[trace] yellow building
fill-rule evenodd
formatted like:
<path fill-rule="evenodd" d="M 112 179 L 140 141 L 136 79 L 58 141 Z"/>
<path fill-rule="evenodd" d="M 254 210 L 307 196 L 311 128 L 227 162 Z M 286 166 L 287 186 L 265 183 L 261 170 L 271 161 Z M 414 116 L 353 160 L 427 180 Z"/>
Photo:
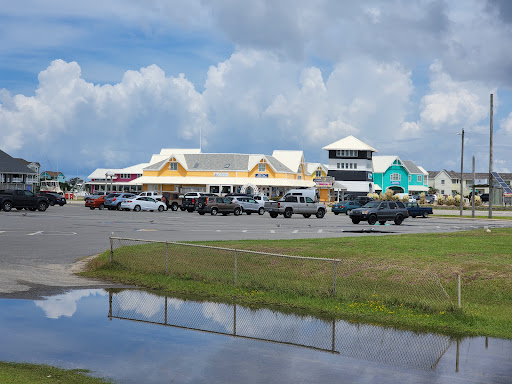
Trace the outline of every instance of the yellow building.
<path fill-rule="evenodd" d="M 239 192 L 260 193 L 270 197 L 281 196 L 289 189 L 305 187 L 315 187 L 315 178 L 319 179 L 318 175 L 327 176 L 326 167 L 320 164 L 309 166 L 305 163 L 302 151 L 274 151 L 272 156 L 258 154 L 254 155 L 246 154 L 211 154 L 201 153 L 196 149 L 189 150 L 179 149 L 162 149 L 160 154 L 153 155 L 149 166 L 143 168 L 143 176 L 132 182 L 142 184 L 142 189 L 164 192 L 177 192 L 182 194 L 195 191 L 223 194 Z"/>

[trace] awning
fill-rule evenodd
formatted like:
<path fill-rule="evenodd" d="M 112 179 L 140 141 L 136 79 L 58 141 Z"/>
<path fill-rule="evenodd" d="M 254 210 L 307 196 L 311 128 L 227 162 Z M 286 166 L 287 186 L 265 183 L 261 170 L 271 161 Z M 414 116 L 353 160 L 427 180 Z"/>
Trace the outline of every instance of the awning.
<path fill-rule="evenodd" d="M 429 188 L 425 186 L 417 185 L 409 185 L 409 191 L 415 191 L 424 192 L 428 192 Z"/>
<path fill-rule="evenodd" d="M 379 190 L 382 191 L 382 187 L 381 187 L 377 184 L 374 183 L 374 189 L 375 191 Z"/>
<path fill-rule="evenodd" d="M 142 184 L 165 185 L 241 185 L 251 184 L 260 187 L 265 187 L 269 186 L 276 187 L 292 187 L 296 188 L 301 187 L 313 187 L 316 185 L 313 181 L 278 178 L 260 178 L 238 177 L 196 177 L 164 176 L 143 176 L 126 183 L 138 185 Z"/>
<path fill-rule="evenodd" d="M 370 189 L 370 184 L 374 184 L 373 183 L 365 181 L 347 181 L 343 180 L 339 182 L 341 182 L 348 192 L 362 192 L 366 193 L 371 192 Z"/>
<path fill-rule="evenodd" d="M 347 187 L 345 185 L 341 184 L 341 182 L 336 181 L 335 183 L 334 181 L 333 188 L 336 190 L 346 191 L 347 189 Z"/>

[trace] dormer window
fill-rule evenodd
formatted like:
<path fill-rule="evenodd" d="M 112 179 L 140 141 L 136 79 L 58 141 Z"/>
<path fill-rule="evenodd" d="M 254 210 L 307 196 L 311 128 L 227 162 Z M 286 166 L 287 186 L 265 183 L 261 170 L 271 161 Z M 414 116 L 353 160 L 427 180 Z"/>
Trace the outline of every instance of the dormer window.
<path fill-rule="evenodd" d="M 178 163 L 176 162 L 170 162 L 169 165 L 169 170 L 173 171 L 177 171 L 178 169 Z"/>
<path fill-rule="evenodd" d="M 228 164 L 225 164 L 225 167 L 226 169 L 230 167 L 230 166 L 229 162 Z"/>
<path fill-rule="evenodd" d="M 265 172 L 266 170 L 266 164 L 264 163 L 259 163 L 258 166 L 258 171 L 261 172 Z"/>

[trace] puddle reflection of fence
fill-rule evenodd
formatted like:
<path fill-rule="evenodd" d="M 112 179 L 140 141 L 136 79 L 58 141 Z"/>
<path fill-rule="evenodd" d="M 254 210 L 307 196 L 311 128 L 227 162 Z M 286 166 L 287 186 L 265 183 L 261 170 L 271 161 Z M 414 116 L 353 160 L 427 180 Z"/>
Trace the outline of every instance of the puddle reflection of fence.
<path fill-rule="evenodd" d="M 134 290 L 125 290 L 117 293 L 109 292 L 109 318 L 136 321 L 255 340 L 290 345 L 333 353 L 348 357 L 398 366 L 402 366 L 426 370 L 435 370 L 438 363 L 451 344 L 451 339 L 445 335 L 417 333 L 369 325 L 356 324 L 338 320 L 329 321 L 307 316 L 282 313 L 267 309 L 256 309 L 233 304 L 193 301 L 161 296 Z"/>

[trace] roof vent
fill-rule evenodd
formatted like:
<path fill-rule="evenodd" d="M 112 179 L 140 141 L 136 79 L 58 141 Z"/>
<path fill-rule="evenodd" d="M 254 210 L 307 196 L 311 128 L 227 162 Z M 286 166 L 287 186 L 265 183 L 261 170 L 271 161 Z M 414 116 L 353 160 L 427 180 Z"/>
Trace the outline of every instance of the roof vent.
<path fill-rule="evenodd" d="M 228 164 L 225 165 L 225 168 L 229 168 L 230 166 L 229 162 Z"/>
<path fill-rule="evenodd" d="M 199 163 L 195 163 L 193 167 L 194 168 L 198 168 L 199 167 Z"/>

